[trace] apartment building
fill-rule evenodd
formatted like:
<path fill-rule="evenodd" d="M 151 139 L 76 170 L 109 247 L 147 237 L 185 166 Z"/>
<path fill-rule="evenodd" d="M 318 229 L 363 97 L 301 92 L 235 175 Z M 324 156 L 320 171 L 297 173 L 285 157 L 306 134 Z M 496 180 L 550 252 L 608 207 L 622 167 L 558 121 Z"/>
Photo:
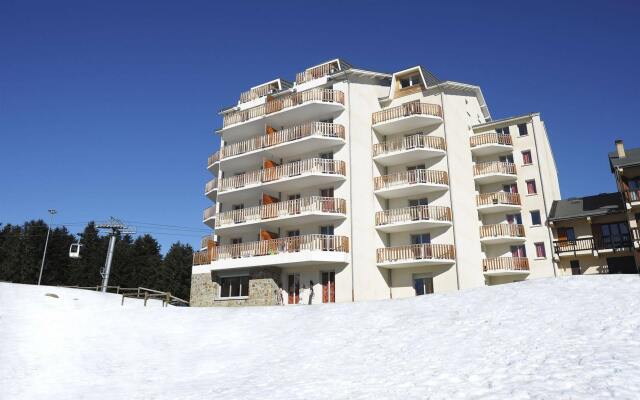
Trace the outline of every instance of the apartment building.
<path fill-rule="evenodd" d="M 560 198 L 556 169 L 543 121 L 537 113 L 493 121 L 479 86 L 439 79 L 420 65 L 390 74 L 356 68 L 338 58 L 298 73 L 294 83 L 280 78 L 254 87 L 241 94 L 237 105 L 220 110 L 224 125 L 216 131 L 221 140 L 220 150 L 209 157 L 208 168 L 216 177 L 206 184 L 205 195 L 215 203 L 204 212 L 204 223 L 216 230 L 214 236 L 204 239 L 202 250 L 194 255 L 191 300 L 193 305 L 261 305 L 339 302 L 408 297 L 554 275 L 550 234 L 546 224 L 552 202 Z"/>
<path fill-rule="evenodd" d="M 611 171 L 616 181 L 617 191 L 579 198 L 572 198 L 554 202 L 550 215 L 549 222 L 554 238 L 554 257 L 559 273 L 565 275 L 622 273 L 638 273 L 640 264 L 640 148 L 625 150 L 623 141 L 617 140 L 616 150 L 608 154 Z"/>

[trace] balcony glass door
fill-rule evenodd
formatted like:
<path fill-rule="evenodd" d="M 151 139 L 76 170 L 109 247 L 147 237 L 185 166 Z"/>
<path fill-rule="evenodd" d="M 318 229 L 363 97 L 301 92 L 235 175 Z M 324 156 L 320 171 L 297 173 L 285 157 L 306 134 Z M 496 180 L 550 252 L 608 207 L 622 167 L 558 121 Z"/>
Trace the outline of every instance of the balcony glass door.
<path fill-rule="evenodd" d="M 424 295 L 433 293 L 433 278 L 429 277 L 417 277 L 413 279 L 413 283 L 416 296 Z"/>
<path fill-rule="evenodd" d="M 606 224 L 601 225 L 601 236 L 602 246 L 605 248 L 618 248 L 627 247 L 630 245 L 630 241 L 629 228 L 625 222 Z"/>
<path fill-rule="evenodd" d="M 411 216 L 411 220 L 425 220 L 429 219 L 429 215 L 427 207 L 429 203 L 427 198 L 422 198 L 420 199 L 412 199 L 408 201 L 409 206 L 411 211 L 410 210 Z"/>
<path fill-rule="evenodd" d="M 335 303 L 335 271 L 326 271 L 321 273 L 322 289 L 323 303 Z"/>
<path fill-rule="evenodd" d="M 425 233 L 421 234 L 411 235 L 411 244 L 415 246 L 412 247 L 414 259 L 424 259 L 431 258 L 431 250 L 430 246 L 422 246 L 430 243 L 430 234 Z"/>
<path fill-rule="evenodd" d="M 299 274 L 288 274 L 288 304 L 298 304 L 300 300 L 300 278 Z"/>

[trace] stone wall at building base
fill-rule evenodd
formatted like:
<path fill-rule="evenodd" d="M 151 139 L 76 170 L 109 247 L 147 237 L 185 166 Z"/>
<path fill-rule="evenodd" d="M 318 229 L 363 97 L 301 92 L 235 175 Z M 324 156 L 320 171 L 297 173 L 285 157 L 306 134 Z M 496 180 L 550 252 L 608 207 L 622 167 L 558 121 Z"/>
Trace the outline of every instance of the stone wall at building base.
<path fill-rule="evenodd" d="M 195 307 L 208 307 L 214 305 L 214 299 L 218 292 L 218 285 L 212 281 L 212 277 L 210 273 L 203 273 L 199 274 L 192 274 L 191 280 L 190 301 L 190 306 Z"/>
<path fill-rule="evenodd" d="M 191 305 L 204 307 L 211 306 L 227 307 L 244 306 L 268 306 L 281 304 L 280 293 L 280 281 L 281 269 L 276 267 L 267 267 L 249 271 L 249 296 L 246 298 L 226 299 L 218 297 L 220 292 L 220 277 L 214 273 L 208 273 L 192 275 L 191 296 Z"/>

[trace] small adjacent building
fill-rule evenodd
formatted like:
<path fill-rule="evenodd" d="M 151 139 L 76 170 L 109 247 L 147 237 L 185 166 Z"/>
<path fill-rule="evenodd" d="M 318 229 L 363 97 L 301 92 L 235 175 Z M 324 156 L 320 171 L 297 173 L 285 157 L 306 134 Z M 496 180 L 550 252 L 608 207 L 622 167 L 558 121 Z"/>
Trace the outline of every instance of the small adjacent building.
<path fill-rule="evenodd" d="M 623 141 L 616 141 L 616 151 L 609 154 L 610 167 L 616 181 L 618 191 L 585 197 L 554 201 L 550 213 L 549 222 L 554 238 L 554 258 L 560 275 L 627 273 L 637 273 L 640 262 L 640 233 L 638 228 L 640 219 L 640 148 L 625 150 Z"/>

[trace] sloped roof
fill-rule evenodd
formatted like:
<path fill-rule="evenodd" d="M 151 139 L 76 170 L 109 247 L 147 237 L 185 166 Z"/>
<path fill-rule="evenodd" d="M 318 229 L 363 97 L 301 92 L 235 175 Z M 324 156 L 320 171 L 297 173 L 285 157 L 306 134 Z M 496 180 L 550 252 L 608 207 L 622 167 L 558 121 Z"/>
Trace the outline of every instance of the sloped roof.
<path fill-rule="evenodd" d="M 610 152 L 608 155 L 609 159 L 612 169 L 615 167 L 623 167 L 627 166 L 640 165 L 640 148 L 633 148 L 629 149 L 625 149 L 625 157 L 623 158 L 618 157 L 617 151 Z"/>
<path fill-rule="evenodd" d="M 578 198 L 572 198 L 564 200 L 557 200 L 553 202 L 549 216 L 549 221 L 554 221 L 578 218 L 584 218 L 590 216 L 598 216 L 621 213 L 626 211 L 622 197 L 619 192 L 613 192 Z"/>

